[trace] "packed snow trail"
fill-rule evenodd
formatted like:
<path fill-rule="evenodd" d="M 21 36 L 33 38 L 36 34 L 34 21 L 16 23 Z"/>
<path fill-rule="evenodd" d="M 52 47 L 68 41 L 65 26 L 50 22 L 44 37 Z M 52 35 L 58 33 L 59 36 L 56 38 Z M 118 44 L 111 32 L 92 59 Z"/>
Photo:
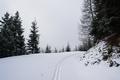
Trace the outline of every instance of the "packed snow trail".
<path fill-rule="evenodd" d="M 86 52 L 80 52 L 78 53 L 72 54 L 68 56 L 66 56 L 59 61 L 55 67 L 55 68 L 52 80 L 61 80 L 61 75 L 62 73 L 61 72 L 63 65 L 65 62 L 65 61 L 78 55 L 82 55 L 82 54 Z M 80 57 L 81 56 L 79 56 L 79 57 Z"/>

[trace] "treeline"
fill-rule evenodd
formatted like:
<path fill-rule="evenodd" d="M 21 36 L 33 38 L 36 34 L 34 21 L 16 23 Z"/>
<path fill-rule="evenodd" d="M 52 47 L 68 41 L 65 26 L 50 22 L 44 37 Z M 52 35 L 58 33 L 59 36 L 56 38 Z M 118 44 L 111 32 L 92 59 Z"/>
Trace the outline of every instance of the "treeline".
<path fill-rule="evenodd" d="M 24 31 L 21 18 L 18 11 L 17 11 L 14 16 L 12 16 L 8 13 L 5 13 L 3 17 L 1 18 L 0 23 L 0 58 L 8 57 L 13 56 L 23 55 L 34 54 L 42 52 L 43 53 L 53 53 L 51 52 L 55 53 L 66 52 L 70 52 L 71 50 L 69 43 L 65 48 L 63 48 L 60 50 L 59 51 L 56 47 L 54 51 L 53 49 L 52 51 L 51 46 L 47 45 L 45 49 L 43 51 L 42 47 L 40 50 L 39 40 L 40 34 L 38 34 L 39 30 L 38 32 L 37 22 L 35 21 L 34 20 L 31 24 L 30 30 L 29 39 L 27 39 L 27 43 L 25 43 L 25 39 L 24 34 L 23 36 Z"/>
<path fill-rule="evenodd" d="M 0 23 L 0 58 L 12 56 L 23 55 L 33 53 L 39 53 L 40 49 L 38 46 L 39 42 L 39 36 L 38 31 L 36 26 L 36 22 L 34 21 L 32 22 L 31 31 L 30 36 L 29 34 L 29 39 L 26 46 L 25 41 L 25 39 L 23 34 L 24 30 L 22 27 L 22 21 L 19 15 L 19 12 L 16 12 L 14 16 L 12 16 L 8 13 L 4 13 L 6 14 L 1 18 Z"/>
<path fill-rule="evenodd" d="M 77 49 L 74 49 L 72 50 L 70 45 L 68 43 L 66 46 L 61 48 L 62 49 L 56 49 L 58 48 L 51 49 L 51 46 L 47 45 L 45 49 L 45 50 L 40 51 L 43 53 L 59 53 L 66 52 L 77 51 Z"/>

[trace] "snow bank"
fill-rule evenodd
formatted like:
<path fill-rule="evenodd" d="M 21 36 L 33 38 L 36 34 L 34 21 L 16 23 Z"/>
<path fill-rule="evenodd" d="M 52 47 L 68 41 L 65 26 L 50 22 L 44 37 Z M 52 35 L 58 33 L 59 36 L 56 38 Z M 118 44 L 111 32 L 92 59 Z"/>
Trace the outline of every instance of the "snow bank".
<path fill-rule="evenodd" d="M 85 64 L 86 65 L 93 64 L 91 65 L 102 63 L 104 63 L 109 66 L 111 65 L 111 61 L 112 62 L 114 66 L 118 66 L 120 61 L 120 53 L 116 52 L 118 51 L 119 48 L 120 50 L 120 48 L 113 46 L 112 47 L 105 42 L 103 41 L 99 42 L 96 46 L 93 47 L 89 50 L 83 55 L 83 60 Z M 110 56 L 107 60 L 103 60 L 103 55 L 108 55 L 110 47 L 112 50 L 111 54 L 110 52 L 111 56 L 111 58 Z"/>

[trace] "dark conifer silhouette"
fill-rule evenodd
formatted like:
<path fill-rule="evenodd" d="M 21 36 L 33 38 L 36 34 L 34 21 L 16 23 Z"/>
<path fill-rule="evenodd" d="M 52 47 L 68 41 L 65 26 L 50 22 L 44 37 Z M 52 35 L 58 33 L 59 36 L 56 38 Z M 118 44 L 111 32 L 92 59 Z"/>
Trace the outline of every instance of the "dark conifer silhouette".
<path fill-rule="evenodd" d="M 66 47 L 66 52 L 70 52 L 71 50 L 69 43 L 68 43 Z"/>
<path fill-rule="evenodd" d="M 9 45 L 13 45 L 11 43 L 10 34 L 10 30 L 9 29 L 12 24 L 11 23 L 13 18 L 10 17 L 9 13 L 7 13 L 3 16 L 5 17 L 2 17 L 2 20 L 0 20 L 1 25 L 0 23 L 1 28 L 0 37 L 0 57 L 7 57 L 13 55 L 11 54 L 13 50 L 10 49 L 11 46 Z"/>
<path fill-rule="evenodd" d="M 16 11 L 15 16 L 10 16 L 9 13 L 6 13 L 4 16 L 4 18 L 3 16 L 1 21 L 0 19 L 1 26 L 0 24 L 1 28 L 0 37 L 1 38 L 0 43 L 1 44 L 0 47 L 0 57 L 6 57 L 10 56 L 21 55 L 25 54 L 25 48 L 24 39 L 23 32 L 25 31 L 23 31 L 21 23 L 22 23 L 20 17 L 19 18 L 19 13 L 17 12 Z"/>
<path fill-rule="evenodd" d="M 13 26 L 14 31 L 13 35 L 14 34 L 15 41 L 14 39 L 15 49 L 14 51 L 16 55 L 22 55 L 26 54 L 25 45 L 25 41 L 23 33 L 24 32 L 22 26 L 21 22 L 22 24 L 21 19 L 19 15 L 19 12 L 16 12 L 14 17 L 13 20 L 14 28 Z"/>
<path fill-rule="evenodd" d="M 51 53 L 51 47 L 48 45 L 47 44 L 45 51 L 45 53 Z"/>
<path fill-rule="evenodd" d="M 34 21 L 33 23 L 32 21 L 31 32 L 29 36 L 29 39 L 27 44 L 28 46 L 28 50 L 27 48 L 28 52 L 29 53 L 33 53 L 31 54 L 38 53 L 40 52 L 40 48 L 38 47 L 39 45 L 39 36 L 37 28 L 38 30 L 36 21 Z"/>

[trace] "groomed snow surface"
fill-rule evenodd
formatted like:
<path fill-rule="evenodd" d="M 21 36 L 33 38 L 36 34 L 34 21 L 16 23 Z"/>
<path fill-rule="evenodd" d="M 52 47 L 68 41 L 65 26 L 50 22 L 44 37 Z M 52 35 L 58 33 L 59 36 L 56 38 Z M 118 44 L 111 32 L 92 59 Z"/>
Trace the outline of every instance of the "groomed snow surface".
<path fill-rule="evenodd" d="M 2 59 L 0 59 L 0 80 L 120 80 L 120 68 L 118 67 L 110 67 L 102 62 L 99 64 L 85 66 L 84 63 L 85 62 L 83 58 L 81 57 L 87 52 L 66 52 L 64 53 L 59 53 L 41 54 L 27 55 L 15 57 L 11 57 Z"/>

